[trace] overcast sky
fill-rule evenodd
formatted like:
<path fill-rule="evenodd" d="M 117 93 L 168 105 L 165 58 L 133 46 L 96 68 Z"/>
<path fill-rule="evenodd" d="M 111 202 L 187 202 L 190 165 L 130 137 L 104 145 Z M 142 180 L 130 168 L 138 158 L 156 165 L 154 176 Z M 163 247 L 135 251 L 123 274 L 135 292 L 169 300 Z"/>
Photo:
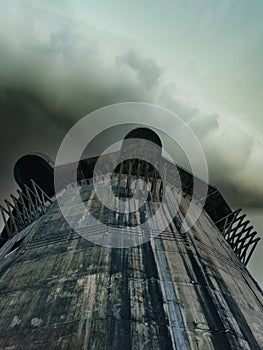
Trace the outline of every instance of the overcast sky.
<path fill-rule="evenodd" d="M 259 232 L 263 232 L 263 120 L 262 116 L 263 104 L 263 2 L 259 0 L 186 0 L 182 1 L 162 0 L 139 0 L 127 1 L 123 0 L 33 1 L 0 1 L 0 118 L 1 122 L 0 153 L 0 201 L 14 191 L 14 182 L 12 176 L 13 166 L 17 158 L 26 153 L 36 151 L 47 153 L 54 159 L 59 146 L 66 133 L 75 122 L 88 113 L 98 108 L 114 103 L 130 101 L 139 101 L 153 103 L 169 109 L 187 121 L 198 137 L 206 152 L 211 182 L 216 184 L 233 207 L 249 207 L 250 216 Z M 258 248 L 251 266 L 255 276 L 263 285 L 263 249 L 261 244 Z"/>

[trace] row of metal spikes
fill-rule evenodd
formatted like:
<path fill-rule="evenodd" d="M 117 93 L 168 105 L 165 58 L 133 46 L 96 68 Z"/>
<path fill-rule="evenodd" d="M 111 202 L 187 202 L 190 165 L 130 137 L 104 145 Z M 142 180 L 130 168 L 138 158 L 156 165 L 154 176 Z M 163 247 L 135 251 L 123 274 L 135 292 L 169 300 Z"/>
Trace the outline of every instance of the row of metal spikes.
<path fill-rule="evenodd" d="M 228 215 L 224 218 L 220 220 L 222 224 L 224 220 L 224 224 L 222 228 L 222 233 L 224 237 L 241 261 L 246 265 L 249 261 L 257 245 L 260 240 L 260 238 L 252 225 L 250 225 L 250 222 L 247 218 L 246 214 L 242 214 L 242 209 L 237 209 L 237 210 Z M 219 220 L 216 224 L 219 224 Z"/>
<path fill-rule="evenodd" d="M 144 191 L 147 191 L 146 186 L 151 178 L 151 187 L 149 191 L 152 195 L 152 200 L 159 200 L 159 194 L 164 195 L 165 186 L 163 186 L 163 181 L 160 181 L 159 188 L 158 187 L 158 182 L 157 182 L 160 177 L 157 172 L 156 168 L 151 165 L 147 162 L 137 161 L 133 159 L 125 162 L 128 163 L 128 168 L 126 186 L 126 196 L 128 197 L 130 193 L 130 188 L 131 182 L 134 178 L 133 174 L 137 174 L 137 179 L 141 178 L 141 174 L 142 166 L 144 169 Z M 121 183 L 121 179 L 125 165 L 122 161 L 118 174 L 117 193 L 118 198 L 120 195 Z M 162 179 L 166 182 L 167 174 L 167 167 L 164 166 L 162 175 Z"/>
<path fill-rule="evenodd" d="M 30 180 L 31 184 L 31 188 L 26 185 L 23 186 L 23 190 L 17 189 L 18 197 L 11 195 L 11 200 L 5 199 L 6 207 L 0 205 L 0 209 L 7 233 L 9 238 L 13 237 L 16 234 L 22 230 L 38 218 L 38 217 L 46 212 L 47 208 L 52 202 L 51 198 L 32 180 Z"/>

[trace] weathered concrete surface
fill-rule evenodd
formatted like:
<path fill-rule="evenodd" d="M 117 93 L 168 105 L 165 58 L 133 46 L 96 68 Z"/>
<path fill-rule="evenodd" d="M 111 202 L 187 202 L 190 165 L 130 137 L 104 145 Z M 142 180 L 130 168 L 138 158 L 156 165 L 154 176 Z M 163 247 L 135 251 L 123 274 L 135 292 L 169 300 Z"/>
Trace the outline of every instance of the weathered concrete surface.
<path fill-rule="evenodd" d="M 180 233 L 180 224 L 191 199 L 187 194 L 182 200 L 179 210 L 174 220 L 162 234 L 149 242 L 133 248 L 120 249 L 98 246 L 84 239 L 70 228 L 63 218 L 56 202 L 52 204 L 47 213 L 9 242 L 9 247 L 3 247 L 1 252 L 0 273 L 0 349 L 166 349 L 263 349 L 263 297 L 262 292 L 242 263 L 240 262 L 207 213 L 203 211 L 193 229 L 186 233 Z M 105 221 L 108 214 L 94 196 L 92 183 L 82 185 L 82 191 L 87 203 L 96 215 L 103 215 Z M 149 200 L 144 208 L 144 214 L 151 215 L 159 204 Z M 10 252 L 14 242 L 26 237 L 16 249 Z M 63 195 L 65 201 L 69 200 L 71 193 L 69 186 Z M 142 219 L 138 212 L 133 219 L 135 224 Z M 71 208 L 72 215 L 78 215 L 75 208 Z M 130 219 L 123 216 L 123 224 Z M 86 230 L 96 230 L 93 226 Z M 175 195 L 170 201 L 177 200 Z M 166 216 L 170 215 L 167 208 Z"/>

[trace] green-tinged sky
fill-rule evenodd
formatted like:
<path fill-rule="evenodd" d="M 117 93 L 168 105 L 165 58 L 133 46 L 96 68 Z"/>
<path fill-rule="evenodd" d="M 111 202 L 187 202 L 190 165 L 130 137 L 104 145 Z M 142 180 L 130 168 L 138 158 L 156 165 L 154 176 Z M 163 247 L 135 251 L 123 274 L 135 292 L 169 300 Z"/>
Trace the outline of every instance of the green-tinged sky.
<path fill-rule="evenodd" d="M 11 176 L 14 163 L 19 156 L 32 151 L 45 152 L 54 158 L 64 135 L 74 123 L 86 114 L 98 108 L 114 103 L 130 101 L 139 101 L 157 104 L 169 109 L 187 121 L 201 142 L 207 157 L 211 182 L 216 184 L 233 207 L 248 207 L 257 230 L 263 233 L 263 122 L 263 1 L 259 0 L 150 0 L 88 0 L 64 1 L 12 0 L 6 1 L 0 0 L 0 118 L 2 126 L 0 132 L 0 159 L 1 167 L 0 178 L 1 202 L 16 186 Z M 263 284 L 263 249 L 261 244 L 254 255 L 251 266 L 256 279 Z"/>
<path fill-rule="evenodd" d="M 217 106 L 220 110 L 240 115 L 245 119 L 251 120 L 263 133 L 262 103 L 263 97 L 262 85 L 263 77 L 263 2 L 259 0 L 224 0 L 220 1 L 210 0 L 197 0 L 175 1 L 168 0 L 152 1 L 147 0 L 139 1 L 103 0 L 105 1 L 80 1 L 74 2 L 62 1 L 32 1 L 43 7 L 60 13 L 76 20 L 86 22 L 104 31 L 111 32 L 134 40 L 148 54 L 152 56 L 165 66 L 168 74 L 172 74 L 183 83 L 193 89 L 208 106 Z"/>

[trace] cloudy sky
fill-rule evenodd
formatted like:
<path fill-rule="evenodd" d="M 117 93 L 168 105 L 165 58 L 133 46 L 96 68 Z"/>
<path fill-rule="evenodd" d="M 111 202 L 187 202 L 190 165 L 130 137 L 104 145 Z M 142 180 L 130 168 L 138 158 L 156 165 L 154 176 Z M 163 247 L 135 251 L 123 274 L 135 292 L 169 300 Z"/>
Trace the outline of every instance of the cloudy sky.
<path fill-rule="evenodd" d="M 13 166 L 17 158 L 28 152 L 39 151 L 49 154 L 53 159 L 64 136 L 74 123 L 88 113 L 109 104 L 130 101 L 137 101 L 153 103 L 169 109 L 187 121 L 198 137 L 206 153 L 211 181 L 220 189 L 233 208 L 242 207 L 246 208 L 259 233 L 263 232 L 263 116 L 263 2 L 259 0 L 187 0 L 183 1 L 161 0 L 101 0 L 78 0 L 74 1 L 56 0 L 8 1 L 0 0 L 0 117 L 1 123 L 0 136 L 0 202 L 14 191 L 15 184 L 12 175 Z M 256 279 L 263 284 L 263 248 L 260 244 L 250 266 Z"/>

